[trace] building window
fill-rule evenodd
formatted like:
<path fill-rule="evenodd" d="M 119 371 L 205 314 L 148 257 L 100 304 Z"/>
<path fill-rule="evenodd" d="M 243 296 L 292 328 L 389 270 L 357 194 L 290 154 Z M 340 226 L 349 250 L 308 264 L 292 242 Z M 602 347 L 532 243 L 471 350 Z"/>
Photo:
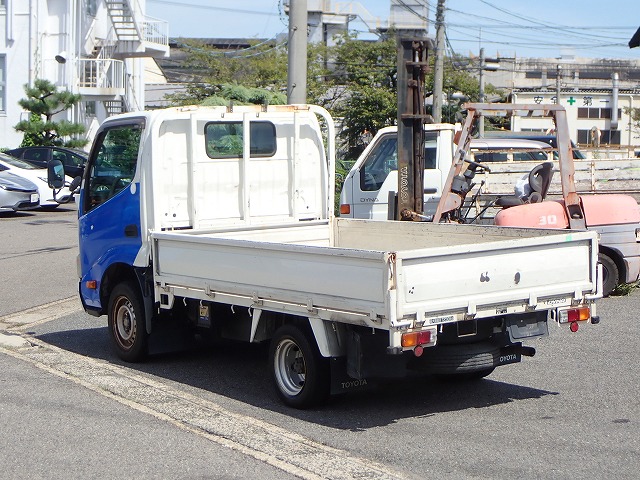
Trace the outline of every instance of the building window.
<path fill-rule="evenodd" d="M 0 54 L 0 111 L 6 111 L 6 97 L 5 99 L 6 91 L 6 72 L 5 74 L 6 66 L 6 56 Z M 1 3 L 4 0 L 0 0 Z"/>
<path fill-rule="evenodd" d="M 85 115 L 89 117 L 95 117 L 96 115 L 96 102 L 94 101 L 86 101 L 85 104 Z"/>
<path fill-rule="evenodd" d="M 621 145 L 621 130 L 600 130 L 600 138 L 599 145 Z M 582 145 L 587 145 L 591 146 L 595 145 L 594 140 L 592 137 L 592 129 L 587 130 L 578 130 L 578 143 Z"/>
<path fill-rule="evenodd" d="M 578 108 L 578 119 L 611 119 L 611 108 Z M 621 109 L 618 109 L 618 118 L 620 118 L 622 111 Z"/>
<path fill-rule="evenodd" d="M 95 17 L 97 14 L 97 0 L 86 0 L 86 10 L 88 15 L 91 16 Z M 4 1 L 2 0 L 0 0 L 0 1 Z"/>

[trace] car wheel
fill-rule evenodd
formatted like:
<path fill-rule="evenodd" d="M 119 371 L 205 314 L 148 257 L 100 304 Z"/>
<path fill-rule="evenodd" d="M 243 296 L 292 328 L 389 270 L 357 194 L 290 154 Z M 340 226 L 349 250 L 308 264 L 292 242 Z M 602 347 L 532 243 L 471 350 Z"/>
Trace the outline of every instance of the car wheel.
<path fill-rule="evenodd" d="M 320 404 L 327 399 L 330 391 L 330 375 L 328 359 L 321 356 L 310 332 L 293 325 L 284 325 L 275 334 L 271 342 L 269 354 L 270 364 L 270 371 L 277 394 L 286 405 L 296 408 L 306 408 Z"/>
<path fill-rule="evenodd" d="M 130 362 L 135 362 L 143 360 L 147 353 L 147 343 L 148 335 L 146 331 L 146 324 L 144 310 L 138 286 L 133 282 L 127 281 L 117 285 L 112 291 L 108 306 L 108 326 L 116 354 L 123 360 Z"/>

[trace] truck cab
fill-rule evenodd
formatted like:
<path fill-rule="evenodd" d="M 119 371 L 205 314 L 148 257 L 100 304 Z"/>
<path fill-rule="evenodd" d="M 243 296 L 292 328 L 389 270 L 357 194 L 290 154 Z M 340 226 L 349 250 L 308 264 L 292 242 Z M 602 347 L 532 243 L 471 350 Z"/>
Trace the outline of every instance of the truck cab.
<path fill-rule="evenodd" d="M 345 179 L 341 196 L 341 216 L 351 218 L 374 219 L 387 219 L 389 208 L 389 194 L 395 195 L 398 183 L 397 172 L 397 127 L 387 127 L 380 130 L 355 163 Z M 425 124 L 425 131 L 424 214 L 434 214 L 442 191 L 442 187 L 450 169 L 453 154 L 455 126 L 451 124 Z"/>

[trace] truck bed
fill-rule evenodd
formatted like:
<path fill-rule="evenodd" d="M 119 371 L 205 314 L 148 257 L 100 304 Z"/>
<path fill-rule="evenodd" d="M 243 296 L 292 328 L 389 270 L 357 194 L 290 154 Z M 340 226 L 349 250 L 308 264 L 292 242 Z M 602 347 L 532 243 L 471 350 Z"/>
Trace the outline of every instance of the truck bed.
<path fill-rule="evenodd" d="M 280 311 L 381 328 L 397 327 L 413 318 L 436 322 L 478 318 L 571 305 L 572 300 L 596 294 L 597 239 L 595 233 L 530 229 L 511 229 L 487 226 L 335 219 L 331 221 L 300 222 L 274 227 L 267 226 L 212 230 L 165 231 L 152 233 L 156 279 L 156 299 L 169 294 L 269 310 Z"/>

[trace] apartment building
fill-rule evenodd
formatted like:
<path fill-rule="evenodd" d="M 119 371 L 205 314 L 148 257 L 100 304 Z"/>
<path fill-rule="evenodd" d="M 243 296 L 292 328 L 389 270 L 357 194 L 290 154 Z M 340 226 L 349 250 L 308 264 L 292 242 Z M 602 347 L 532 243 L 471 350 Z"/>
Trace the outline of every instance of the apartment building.
<path fill-rule="evenodd" d="M 24 85 L 32 85 L 36 79 L 46 79 L 63 89 L 82 95 L 82 101 L 70 111 L 60 113 L 57 118 L 86 124 L 87 138 L 91 138 L 102 120 L 111 114 L 144 109 L 145 82 L 144 77 L 145 59 L 167 57 L 169 53 L 168 38 L 168 22 L 145 16 L 145 0 L 0 0 L 0 147 L 18 147 L 23 135 L 12 128 L 29 114 L 18 105 L 18 100 L 25 97 Z"/>

